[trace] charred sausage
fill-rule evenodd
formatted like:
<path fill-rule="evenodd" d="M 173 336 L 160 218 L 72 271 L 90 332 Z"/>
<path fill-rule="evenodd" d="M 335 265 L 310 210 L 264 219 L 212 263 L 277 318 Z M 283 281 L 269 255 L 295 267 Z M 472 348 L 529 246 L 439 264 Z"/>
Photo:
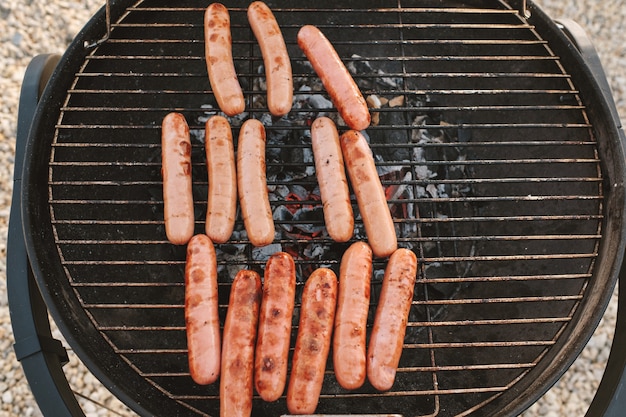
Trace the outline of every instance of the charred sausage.
<path fill-rule="evenodd" d="M 367 371 L 368 379 L 375 388 L 381 391 L 389 390 L 393 385 L 402 352 L 403 345 L 409 313 L 411 307 L 417 270 L 417 259 L 414 253 L 407 249 L 401 248 L 394 252 L 390 258 L 386 268 L 380 295 L 377 306 L 367 354 Z"/>
<path fill-rule="evenodd" d="M 186 244 L 194 234 L 194 214 L 191 169 L 191 144 L 188 124 L 182 114 L 173 112 L 166 115 L 162 122 L 162 167 L 161 171 L 163 180 L 164 219 L 167 239 L 173 244 L 180 245 Z"/>
<path fill-rule="evenodd" d="M 344 389 L 356 389 L 362 386 L 366 378 L 366 335 L 370 296 L 370 286 L 372 271 L 372 251 L 368 244 L 363 242 L 355 242 L 346 251 L 342 257 L 340 267 L 337 308 L 333 336 L 333 366 L 337 380 Z"/>
<path fill-rule="evenodd" d="M 349 130 L 342 135 L 340 141 L 347 170 L 365 228 L 369 243 L 376 257 L 385 257 L 391 255 L 397 248 L 397 239 L 393 220 L 386 199 L 385 193 L 378 175 L 372 153 L 364 136 L 359 131 Z"/>
<path fill-rule="evenodd" d="M 208 236 L 216 243 L 225 243 L 230 237 L 233 231 L 236 216 L 237 194 L 237 183 L 234 150 L 231 128 L 227 119 L 221 116 L 213 116 L 206 122 L 205 137 L 205 147 L 208 176 L 208 200 L 205 229 Z"/>
<path fill-rule="evenodd" d="M 255 1 L 249 5 L 247 12 L 248 19 L 251 27 L 259 44 L 263 58 L 267 85 L 267 103 L 270 113 L 276 116 L 282 116 L 288 113 L 292 107 L 293 91 L 293 85 L 291 64 L 283 36 L 274 15 L 268 6 L 261 1 Z"/>
<path fill-rule="evenodd" d="M 264 246 L 269 244 L 273 241 L 275 231 L 266 182 L 265 144 L 266 140 L 264 125 L 256 119 L 249 119 L 242 125 L 238 139 L 237 160 L 237 185 L 242 216 L 249 240 L 255 246 Z"/>
<path fill-rule="evenodd" d="M 331 269 L 319 268 L 312 273 L 306 282 L 303 291 L 298 332 L 292 362 L 292 368 L 287 391 L 287 407 L 291 414 L 313 414 L 317 406 L 323 382 L 325 369 L 331 343 L 331 339 L 336 306 L 337 288 L 337 277 Z"/>
<path fill-rule="evenodd" d="M 236 276 L 232 284 L 227 314 L 224 325 L 220 385 L 220 416 L 225 417 L 250 416 L 252 407 L 253 385 L 254 352 L 261 294 L 261 282 L 259 274 L 250 270 L 240 270 Z"/>
<path fill-rule="evenodd" d="M 206 9 L 204 17 L 205 43 L 205 57 L 209 79 L 215 98 L 221 110 L 229 116 L 237 115 L 245 110 L 245 102 L 242 90 L 237 77 L 232 54 L 232 41 L 230 25 L 230 16 L 227 8 L 222 3 L 212 3 Z"/>
<path fill-rule="evenodd" d="M 286 384 L 292 320 L 295 300 L 295 293 L 296 273 L 294 260 L 290 254 L 279 252 L 272 255 L 267 262 L 265 270 L 255 358 L 255 387 L 261 398 L 269 402 L 277 400 L 283 393 Z"/>
<path fill-rule="evenodd" d="M 311 127 L 311 138 L 315 164 L 315 170 L 320 190 L 326 228 L 331 238 L 338 242 L 347 242 L 353 235 L 354 220 L 350 197 L 350 193 L 346 176 L 344 162 L 338 134 L 335 124 L 330 118 L 320 117 L 315 120 Z"/>
<path fill-rule="evenodd" d="M 213 243 L 206 235 L 197 234 L 188 242 L 185 272 L 185 317 L 187 337 L 189 370 L 192 378 L 196 383 L 204 385 L 215 382 L 219 376 L 221 348 L 220 325 L 218 311 L 218 292 L 216 255 Z"/>
<path fill-rule="evenodd" d="M 297 34 L 297 42 L 321 80 L 333 103 L 346 124 L 352 129 L 363 130 L 369 126 L 371 117 L 366 102 L 357 85 L 331 43 L 317 27 L 310 25 L 304 25 Z"/>

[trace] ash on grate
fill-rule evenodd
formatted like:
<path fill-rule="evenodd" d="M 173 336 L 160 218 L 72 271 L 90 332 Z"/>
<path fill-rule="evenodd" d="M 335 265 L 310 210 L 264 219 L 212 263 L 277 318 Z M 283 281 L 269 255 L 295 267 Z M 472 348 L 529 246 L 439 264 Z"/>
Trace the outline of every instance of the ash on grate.
<path fill-rule="evenodd" d="M 468 156 L 462 146 L 449 146 L 472 139 L 466 131 L 454 128 L 435 111 L 436 104 L 428 97 L 407 93 L 407 79 L 389 74 L 357 56 L 353 56 L 348 66 L 371 108 L 372 124 L 364 133 L 370 144 L 393 216 L 400 245 L 415 250 L 422 259 L 441 256 L 442 246 L 420 238 L 455 232 L 419 220 L 426 218 L 444 218 L 458 216 L 457 206 L 443 203 L 447 197 L 463 197 L 471 194 L 471 188 L 463 182 L 456 184 L 449 180 L 466 178 L 468 173 L 464 164 L 456 165 L 450 162 L 467 160 Z M 246 241 L 246 234 L 242 223 L 238 222 L 228 250 L 220 250 L 220 255 L 225 264 L 228 276 L 234 276 L 235 268 L 252 264 L 261 269 L 270 255 L 278 250 L 292 254 L 301 267 L 298 279 L 303 281 L 315 267 L 326 266 L 337 269 L 338 260 L 347 246 L 334 243 L 325 230 L 320 194 L 315 174 L 314 159 L 311 145 L 310 124 L 318 117 L 325 116 L 333 119 L 341 132 L 347 129 L 325 92 L 321 83 L 307 62 L 294 64 L 294 86 L 295 90 L 292 112 L 281 118 L 272 117 L 265 108 L 265 84 L 262 65 L 258 69 L 249 99 L 251 105 L 250 112 L 229 118 L 236 138 L 238 128 L 245 119 L 252 117 L 262 120 L 267 132 L 266 157 L 268 190 L 276 227 L 275 243 L 265 248 L 250 248 Z M 365 232 L 352 194 L 355 222 L 354 239 L 366 240 Z M 459 270 L 459 265 L 445 265 L 436 262 L 424 267 L 449 271 L 451 267 Z M 218 112 L 207 106 L 205 114 L 197 120 L 199 125 Z M 198 140 L 204 140 L 199 131 Z"/>

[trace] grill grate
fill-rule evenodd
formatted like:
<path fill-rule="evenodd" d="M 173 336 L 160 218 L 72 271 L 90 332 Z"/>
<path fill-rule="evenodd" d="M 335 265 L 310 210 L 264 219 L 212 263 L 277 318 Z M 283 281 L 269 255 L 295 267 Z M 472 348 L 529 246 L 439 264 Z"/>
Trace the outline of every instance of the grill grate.
<path fill-rule="evenodd" d="M 545 42 L 523 16 L 498 1 L 440 6 L 440 1 L 392 1 L 375 8 L 350 8 L 319 0 L 315 11 L 269 2 L 283 30 L 294 68 L 297 104 L 286 120 L 270 119 L 264 103 L 262 60 L 242 7 L 231 7 L 235 61 L 248 103 L 246 116 L 263 119 L 269 136 L 267 169 L 279 237 L 268 249 L 254 249 L 247 243 L 241 220 L 231 242 L 218 246 L 220 273 L 220 313 L 224 319 L 233 271 L 246 267 L 261 269 L 270 253 L 284 249 L 296 255 L 299 286 L 313 268 L 324 265 L 336 269 L 345 245 L 334 244 L 323 233 L 307 127 L 317 114 L 335 114 L 331 107 L 315 108 L 319 85 L 295 43 L 295 34 L 302 24 L 315 23 L 330 37 L 366 96 L 404 99 L 398 106 L 376 109 L 380 122 L 367 130 L 393 213 L 401 246 L 413 248 L 420 258 L 420 272 L 396 386 L 382 394 L 367 386 L 349 393 L 338 386 L 328 363 L 319 413 L 380 412 L 420 415 L 465 415 L 511 398 L 513 387 L 540 367 L 548 351 L 559 343 L 590 282 L 601 235 L 603 198 L 599 159 L 587 115 L 570 78 Z M 218 407 L 218 387 L 194 385 L 187 371 L 183 300 L 184 248 L 171 246 L 164 238 L 160 167 L 160 120 L 173 109 L 186 115 L 192 130 L 196 232 L 203 231 L 207 181 L 203 151 L 203 121 L 216 109 L 204 65 L 202 23 L 205 3 L 188 0 L 171 7 L 164 1 L 142 1 L 127 9 L 112 27 L 110 38 L 91 50 L 68 92 L 54 133 L 48 183 L 50 213 L 60 259 L 75 296 L 112 352 L 165 395 L 193 414 L 214 414 Z M 283 399 L 269 405 L 255 398 L 255 414 L 277 415 L 286 411 Z M 375 264 L 372 300 L 377 300 L 384 263 Z M 242 120 L 233 118 L 234 138 Z M 364 235 L 358 224 L 356 237 Z"/>

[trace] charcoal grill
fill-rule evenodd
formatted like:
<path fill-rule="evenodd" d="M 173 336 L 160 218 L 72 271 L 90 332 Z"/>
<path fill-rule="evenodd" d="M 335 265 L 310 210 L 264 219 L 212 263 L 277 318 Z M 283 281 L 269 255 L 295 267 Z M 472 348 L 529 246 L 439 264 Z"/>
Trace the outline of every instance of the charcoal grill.
<path fill-rule="evenodd" d="M 419 257 L 420 269 L 397 382 L 389 392 L 378 392 L 368 385 L 351 392 L 338 387 L 329 362 L 317 412 L 327 414 L 399 414 L 407 416 L 516 415 L 533 403 L 561 376 L 582 349 L 600 320 L 618 278 L 624 249 L 624 136 L 607 84 L 592 46 L 572 22 L 555 23 L 530 1 L 468 0 L 377 1 L 319 0 L 310 6 L 276 0 L 268 2 L 282 27 L 292 61 L 296 91 L 293 111 L 284 119 L 271 118 L 265 108 L 262 57 L 245 17 L 246 2 L 225 2 L 231 11 L 235 62 L 248 104 L 244 116 L 231 119 L 236 134 L 245 117 L 262 119 L 268 132 L 268 182 L 279 235 L 272 246 L 260 249 L 249 245 L 239 219 L 232 241 L 219 246 L 221 314 L 224 318 L 233 271 L 244 267 L 261 270 L 271 252 L 282 249 L 295 255 L 300 289 L 310 270 L 321 265 L 336 269 L 346 244 L 334 244 L 324 232 L 310 151 L 309 124 L 317 115 L 337 116 L 294 40 L 298 28 L 305 24 L 317 24 L 332 41 L 371 103 L 381 102 L 368 135 L 394 217 L 401 246 L 413 249 Z M 184 113 L 192 129 L 196 232 L 203 231 L 207 180 L 202 146 L 203 121 L 217 110 L 204 65 L 202 17 L 207 1 L 122 0 L 109 3 L 91 19 L 62 57 L 38 56 L 27 71 L 21 101 L 8 260 L 8 283 L 16 352 L 45 415 L 82 415 L 61 369 L 66 350 L 49 335 L 48 310 L 79 359 L 118 397 L 140 415 L 218 415 L 218 385 L 200 386 L 192 382 L 187 367 L 183 303 L 184 247 L 169 245 L 164 234 L 160 168 L 160 121 L 170 110 Z M 589 415 L 618 415 L 624 357 L 620 321 L 609 365 Z M 287 413 L 284 398 L 270 404 L 254 398 L 254 416 L 275 416 Z M 377 259 L 372 287 L 373 312 L 385 263 Z M 355 239 L 364 239 L 361 223 L 357 220 Z"/>

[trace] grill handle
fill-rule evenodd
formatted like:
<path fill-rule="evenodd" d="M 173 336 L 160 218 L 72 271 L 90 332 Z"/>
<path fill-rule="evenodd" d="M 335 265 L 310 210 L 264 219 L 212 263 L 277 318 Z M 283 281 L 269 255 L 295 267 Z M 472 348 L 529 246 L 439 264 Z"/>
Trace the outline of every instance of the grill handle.
<path fill-rule="evenodd" d="M 7 241 L 7 292 L 13 333 L 15 341 L 14 348 L 17 359 L 21 362 L 24 372 L 41 412 L 46 416 L 79 417 L 84 415 L 61 367 L 69 360 L 66 351 L 61 342 L 52 337 L 46 306 L 31 271 L 26 249 L 22 226 L 21 205 L 21 178 L 25 147 L 31 125 L 41 93 L 60 58 L 58 55 L 38 55 L 30 63 L 24 76 L 19 103 L 13 190 Z"/>
<path fill-rule="evenodd" d="M 614 122 L 618 129 L 622 129 L 622 125 L 618 111 L 614 101 L 612 91 L 607 78 L 598 53 L 591 40 L 582 26 L 572 19 L 562 18 L 554 21 L 557 25 L 574 45 L 582 57 L 594 76 L 607 103 Z"/>
<path fill-rule="evenodd" d="M 619 277 L 618 286 L 619 295 L 618 302 L 618 312 L 613 343 L 608 361 L 606 365 L 603 377 L 585 417 L 622 417 L 626 408 L 626 292 L 626 265 L 622 265 Z M 597 51 L 585 30 L 576 22 L 570 19 L 558 19 L 556 23 L 577 49 L 595 77 L 607 103 L 623 144 L 626 140 L 621 121 L 615 104 L 610 86 Z"/>

